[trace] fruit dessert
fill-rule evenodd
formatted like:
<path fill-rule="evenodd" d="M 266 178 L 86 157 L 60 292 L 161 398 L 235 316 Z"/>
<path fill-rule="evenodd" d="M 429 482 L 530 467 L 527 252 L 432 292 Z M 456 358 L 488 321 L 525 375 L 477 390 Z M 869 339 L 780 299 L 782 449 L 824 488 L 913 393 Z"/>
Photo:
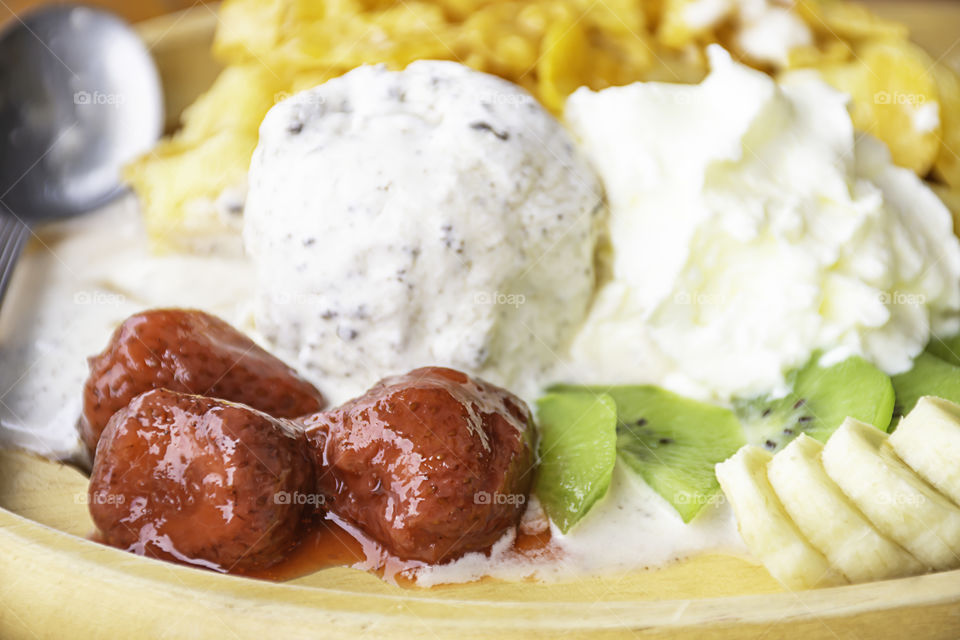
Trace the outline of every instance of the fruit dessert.
<path fill-rule="evenodd" d="M 680 521 L 694 527 L 703 510 L 715 509 L 725 494 L 746 547 L 788 588 L 805 588 L 891 578 L 960 566 L 960 480 L 954 455 L 960 446 L 960 405 L 927 395 L 913 401 L 906 417 L 894 419 L 894 406 L 903 406 L 917 387 L 950 385 L 930 372 L 929 358 L 953 366 L 927 352 L 907 375 L 918 376 L 902 398 L 890 378 L 858 356 L 831 365 L 819 355 L 787 377 L 791 389 L 780 396 L 739 398 L 728 408 L 691 399 L 655 386 L 556 386 L 537 404 L 538 437 L 526 403 L 505 390 L 455 370 L 433 367 L 382 380 L 363 395 L 338 407 L 289 420 L 275 418 L 243 404 L 163 389 L 167 379 L 141 377 L 146 388 L 111 416 L 99 440 L 90 485 L 90 512 L 104 542 L 135 553 L 225 572 L 258 573 L 285 560 L 323 519 L 345 524 L 345 530 L 413 568 L 456 567 L 463 558 L 479 553 L 494 561 L 500 541 L 514 536 L 532 499 L 560 534 L 549 557 L 564 557 L 564 540 L 608 496 L 618 461 L 671 506 Z M 214 319 L 179 309 L 139 314 L 122 325 L 126 341 L 144 345 L 157 329 L 143 317 Z M 191 350 L 191 361 L 212 362 L 220 347 L 212 341 Z M 163 368 L 157 356 L 140 371 Z M 534 443 L 539 440 L 539 469 L 535 468 Z M 91 381 L 104 374 L 94 367 Z"/>
<path fill-rule="evenodd" d="M 350 525 L 347 531 L 378 544 L 387 553 L 400 560 L 440 563 L 470 552 L 486 550 L 520 521 L 534 476 L 533 419 L 523 401 L 504 390 L 454 370 L 434 367 L 383 380 L 362 396 L 333 410 L 308 414 L 294 421 L 273 417 L 244 404 L 162 388 L 170 381 L 160 376 L 140 379 L 149 390 L 137 395 L 111 416 L 99 438 L 89 490 L 91 515 L 105 543 L 139 554 L 226 572 L 259 573 L 284 560 L 325 517 Z M 198 317 L 195 311 L 164 310 L 139 314 L 122 325 L 125 340 L 143 345 L 156 333 L 158 325 L 142 318 Z M 253 400 L 279 396 L 296 377 L 292 371 L 264 384 L 263 396 L 248 395 Z M 215 362 L 222 346 L 213 341 L 191 349 L 191 362 Z M 162 369 L 163 360 L 155 356 L 139 371 Z M 199 316 L 222 332 L 225 325 L 214 318 Z M 103 372 L 94 369 L 90 380 L 99 379 Z"/>
<path fill-rule="evenodd" d="M 89 359 L 90 374 L 84 387 L 83 412 L 80 422 L 81 436 L 91 456 L 96 452 L 97 443 L 110 418 L 139 394 L 157 388 L 244 403 L 277 418 L 293 418 L 317 411 L 325 406 L 323 395 L 288 366 L 258 346 L 245 335 L 218 318 L 198 310 L 156 309 L 133 315 L 117 328 L 103 352 Z"/>
<path fill-rule="evenodd" d="M 173 253 L 167 265 L 200 274 L 218 262 L 226 295 L 213 277 L 157 291 L 164 277 L 132 278 L 143 251 L 118 260 L 109 217 L 96 234 L 50 245 L 71 264 L 45 261 L 35 268 L 61 285 L 21 320 L 99 346 L 124 315 L 158 306 L 125 322 L 92 364 L 83 406 L 85 447 L 96 448 L 95 481 L 113 464 L 132 468 L 91 495 L 138 496 L 136 502 L 94 507 L 108 542 L 229 571 L 277 576 L 323 531 L 344 532 L 362 543 L 368 569 L 396 559 L 404 577 L 422 586 L 487 578 L 551 580 L 659 567 L 701 553 L 728 553 L 757 560 L 788 588 L 846 584 L 955 568 L 960 532 L 953 402 L 960 401 L 960 247 L 948 207 L 954 163 L 942 157 L 957 108 L 955 79 L 907 42 L 900 28 L 838 3 L 668 3 L 655 11 L 640 2 L 572 15 L 567 0 L 527 2 L 434 9 L 432 40 L 402 19 L 409 7 L 339 5 L 320 20 L 286 3 L 227 2 L 224 21 L 249 28 L 220 33 L 218 46 L 234 64 L 190 111 L 178 138 L 132 169 L 155 245 L 193 248 L 217 230 L 244 244 L 206 258 Z M 0 403 L 3 424 L 57 424 L 60 451 L 71 448 L 81 382 L 49 366 L 32 372 L 39 348 L 59 355 L 62 345 L 27 339 L 10 400 Z M 177 436 L 175 472 L 228 467 L 243 444 L 289 456 L 292 476 L 255 487 L 243 476 L 222 482 L 183 484 L 166 459 L 140 467 L 112 442 L 141 444 Z M 231 500 L 245 502 L 254 526 L 275 546 L 244 561 Z M 374 58 L 321 51 L 372 24 L 382 25 Z M 621 18 L 676 55 L 653 62 L 624 42 Z M 186 531 L 163 499 L 184 494 L 211 526 Z M 112 435 L 114 421 L 136 426 L 151 392 L 173 407 L 145 428 Z M 224 405 L 237 425 L 260 424 L 263 432 L 209 440 Z M 162 540 L 141 527 L 133 543 L 116 523 L 139 516 L 174 526 Z M 91 293 L 125 295 L 122 305 L 92 305 L 81 314 L 63 302 Z M 223 307 L 236 329 L 205 315 L 173 309 L 191 295 L 206 310 Z M 54 421 L 39 412 L 37 389 L 69 398 Z M 311 496 L 308 506 L 272 508 L 261 490 Z M 468 64 L 420 59 L 441 43 Z M 520 35 L 501 47 L 468 34 L 504 32 Z M 30 429 L 3 429 L 37 450 Z M 316 478 L 301 489 L 303 455 Z M 276 76 L 261 73 L 260 58 L 278 62 Z M 679 56 L 695 73 L 668 73 Z M 904 90 L 917 101 L 882 100 Z M 208 218 L 211 197 L 223 216 Z"/>
<path fill-rule="evenodd" d="M 537 490 L 547 512 L 562 530 L 568 530 L 604 492 L 613 474 L 612 457 L 617 456 L 631 470 L 641 476 L 647 485 L 666 499 L 685 522 L 691 521 L 705 505 L 709 504 L 719 490 L 711 465 L 725 458 L 745 443 L 743 431 L 733 412 L 728 409 L 696 401 L 653 386 L 577 387 L 558 386 L 539 402 L 542 432 L 541 453 L 543 469 L 557 467 L 566 475 L 578 468 L 565 458 L 579 452 L 612 461 L 598 475 L 598 491 L 591 491 L 592 501 L 582 501 L 582 482 L 554 479 L 545 473 L 541 475 Z M 574 439 L 571 419 L 583 424 L 576 414 L 583 402 L 600 404 L 613 419 L 604 420 L 609 439 L 600 446 L 585 447 Z M 557 516 L 579 503 L 579 508 L 564 520 Z M 594 427 L 590 430 L 596 434 L 601 430 Z"/>
<path fill-rule="evenodd" d="M 303 421 L 321 472 L 319 485 L 329 509 L 376 540 L 398 558 L 440 563 L 473 551 L 486 550 L 519 522 L 534 476 L 534 430 L 530 413 L 523 401 L 504 390 L 451 369 L 429 367 L 381 381 L 362 396 L 335 409 L 310 416 Z"/>
<path fill-rule="evenodd" d="M 555 466 L 569 474 L 582 467 L 564 458 L 577 454 L 595 463 L 615 457 L 667 501 L 684 522 L 695 522 L 701 511 L 724 499 L 713 468 L 749 443 L 768 453 L 780 450 L 799 436 L 825 441 L 848 415 L 888 426 L 894 405 L 894 391 L 889 377 L 859 357 L 853 357 L 829 366 L 816 357 L 800 369 L 789 373 L 790 389 L 776 397 L 737 397 L 727 407 L 699 401 L 652 385 L 591 386 L 557 385 L 538 402 L 542 468 L 536 490 L 552 519 L 564 522 L 554 514 L 572 510 L 577 514 L 565 523 L 566 530 L 582 517 L 593 503 L 581 500 L 583 495 L 602 496 L 613 474 L 612 464 L 593 468 L 592 481 L 600 490 L 587 492 L 590 482 L 583 480 L 570 482 L 553 479 L 548 470 Z"/>
<path fill-rule="evenodd" d="M 142 555 L 171 560 L 221 571 L 237 572 L 270 566 L 283 558 L 298 542 L 312 514 L 302 502 L 278 500 L 278 496 L 312 492 L 316 473 L 302 430 L 286 420 L 275 419 L 249 407 L 220 400 L 159 389 L 140 394 L 111 418 L 99 442 L 89 489 L 91 516 L 106 543 Z"/>
<path fill-rule="evenodd" d="M 960 439 L 960 405 L 935 397 L 923 397 L 888 437 L 884 430 L 849 417 L 824 444 L 803 434 L 774 456 L 757 446 L 747 446 L 717 467 L 717 476 L 737 516 L 740 531 L 750 549 L 780 581 L 792 589 L 889 578 L 960 567 L 960 507 L 953 492 L 957 463 L 930 452 L 949 451 Z"/>
<path fill-rule="evenodd" d="M 956 403 L 940 398 L 925 396 L 919 400 L 906 419 L 900 423 L 889 439 L 890 444 L 898 456 L 914 471 L 955 503 L 960 504 L 960 465 L 956 464 L 960 450 L 960 409 Z"/>
<path fill-rule="evenodd" d="M 916 395 L 921 388 L 936 389 L 956 398 L 958 380 L 952 364 L 930 353 L 952 354 L 953 337 L 917 357 L 913 368 L 893 379 L 856 355 L 833 364 L 818 354 L 806 365 L 785 375 L 789 387 L 773 395 L 734 397 L 728 408 L 699 402 L 653 386 L 556 386 L 538 403 L 542 466 L 535 492 L 558 529 L 576 534 L 578 521 L 589 527 L 611 498 L 603 496 L 615 475 L 614 456 L 675 508 L 677 517 L 692 526 L 717 503 L 730 503 L 739 533 L 752 556 L 763 562 L 772 575 L 789 588 L 807 588 L 893 578 L 960 567 L 960 535 L 957 528 L 960 466 L 954 457 L 960 442 L 960 407 L 947 399 Z"/>

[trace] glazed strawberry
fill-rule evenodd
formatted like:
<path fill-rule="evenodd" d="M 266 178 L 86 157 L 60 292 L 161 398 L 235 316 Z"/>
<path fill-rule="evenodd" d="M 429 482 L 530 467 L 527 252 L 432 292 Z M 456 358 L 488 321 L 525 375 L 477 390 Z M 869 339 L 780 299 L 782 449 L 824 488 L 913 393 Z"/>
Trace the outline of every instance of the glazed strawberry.
<path fill-rule="evenodd" d="M 179 309 L 158 309 L 135 314 L 118 327 L 104 351 L 89 359 L 90 374 L 84 388 L 83 415 L 80 422 L 80 435 L 92 456 L 102 432 L 111 416 L 141 393 L 158 388 L 213 397 L 243 403 L 276 417 L 289 418 L 305 415 L 322 409 L 325 403 L 320 392 L 288 366 L 258 346 L 246 336 L 222 320 L 200 311 Z"/>
<path fill-rule="evenodd" d="M 298 542 L 317 503 L 308 499 L 316 476 L 301 428 L 288 421 L 274 418 L 243 405 L 156 389 L 140 395 L 112 417 L 99 443 L 89 489 L 90 512 L 106 543 L 138 554 L 196 565 L 221 571 L 242 572 L 269 567 L 283 558 Z"/>
<path fill-rule="evenodd" d="M 504 390 L 451 369 L 426 368 L 383 380 L 364 395 L 340 407 L 305 419 L 307 435 L 317 457 L 320 490 L 326 497 L 327 509 L 354 525 L 398 557 L 436 563 L 452 559 L 467 552 L 487 549 L 520 519 L 531 483 L 533 462 L 531 415 L 523 401 Z"/>

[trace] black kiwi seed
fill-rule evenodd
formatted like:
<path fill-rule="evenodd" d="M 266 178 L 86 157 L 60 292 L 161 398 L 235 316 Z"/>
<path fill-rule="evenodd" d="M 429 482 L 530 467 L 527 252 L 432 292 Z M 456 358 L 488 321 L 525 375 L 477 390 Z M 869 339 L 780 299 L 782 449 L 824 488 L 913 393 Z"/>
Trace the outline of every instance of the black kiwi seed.
<path fill-rule="evenodd" d="M 774 450 L 777 448 L 777 443 L 771 440 L 767 440 L 764 444 L 764 445 L 767 449 Z"/>
<path fill-rule="evenodd" d="M 761 415 L 764 418 L 768 417 L 772 412 L 772 409 L 768 408 L 765 408 Z"/>
<path fill-rule="evenodd" d="M 642 427 L 646 425 L 648 421 L 644 418 L 640 418 L 635 423 L 637 427 Z"/>
<path fill-rule="evenodd" d="M 664 445 L 670 444 L 673 443 L 673 439 L 664 437 L 659 439 L 659 444 Z"/>
<path fill-rule="evenodd" d="M 804 423 L 809 422 L 813 420 L 813 416 L 803 416 L 798 419 L 799 424 L 800 423 Z"/>
<path fill-rule="evenodd" d="M 785 428 L 782 432 L 786 435 L 792 435 L 796 432 L 792 429 L 790 428 Z"/>
<path fill-rule="evenodd" d="M 806 404 L 806 400 L 807 399 L 801 398 L 793 405 L 793 409 L 798 409 Z"/>

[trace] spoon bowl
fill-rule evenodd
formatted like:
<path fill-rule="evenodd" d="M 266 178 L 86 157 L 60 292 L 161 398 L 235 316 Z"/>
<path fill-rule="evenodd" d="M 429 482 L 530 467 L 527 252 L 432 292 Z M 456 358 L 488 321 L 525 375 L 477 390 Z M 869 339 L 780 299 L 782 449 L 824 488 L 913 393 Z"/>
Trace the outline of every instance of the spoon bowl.
<path fill-rule="evenodd" d="M 108 12 L 82 6 L 59 5 L 14 18 L 0 34 L 0 167 L 0 212 L 5 227 L 20 225 L 25 229 L 13 228 L 0 239 L 0 259 L 12 253 L 14 262 L 30 227 L 36 224 L 82 214 L 102 206 L 123 191 L 120 172 L 123 165 L 152 147 L 163 132 L 162 88 L 156 67 L 144 44 L 126 23 Z M 0 293 L 2 297 L 10 265 L 0 264 Z M 9 251 L 9 244 L 20 244 Z"/>

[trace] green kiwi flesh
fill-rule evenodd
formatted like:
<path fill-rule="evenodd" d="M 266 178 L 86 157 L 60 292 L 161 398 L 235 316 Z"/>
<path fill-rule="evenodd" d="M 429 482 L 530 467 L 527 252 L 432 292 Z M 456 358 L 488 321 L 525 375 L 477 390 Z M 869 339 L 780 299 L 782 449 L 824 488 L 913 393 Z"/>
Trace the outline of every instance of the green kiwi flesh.
<path fill-rule="evenodd" d="M 896 405 L 894 411 L 895 421 L 910 412 L 922 396 L 932 395 L 960 404 L 960 368 L 934 355 L 929 351 L 920 354 L 914 361 L 913 366 L 908 372 L 892 376 L 892 380 L 896 395 Z"/>
<path fill-rule="evenodd" d="M 539 449 L 540 462 L 535 492 L 549 518 L 566 534 L 608 490 L 616 460 L 616 438 L 617 410 L 613 399 L 608 395 L 589 392 L 570 392 L 566 393 L 549 393 L 538 400 L 537 409 L 540 438 Z"/>
<path fill-rule="evenodd" d="M 624 386 L 587 388 L 590 392 L 607 394 L 615 401 L 617 413 L 617 452 L 623 462 L 674 507 L 685 523 L 689 522 L 708 504 L 719 500 L 719 487 L 713 467 L 734 454 L 745 442 L 742 428 L 735 415 L 728 409 L 692 400 L 654 386 Z M 584 391 L 584 387 L 559 387 L 556 392 Z"/>
<path fill-rule="evenodd" d="M 819 356 L 815 356 L 806 366 L 787 376 L 790 392 L 781 397 L 763 396 L 734 399 L 734 410 L 744 426 L 747 440 L 772 452 L 779 451 L 802 432 L 824 443 L 848 416 L 884 430 L 888 428 L 892 418 L 895 400 L 893 384 L 888 376 L 864 359 L 855 356 L 828 366 L 819 365 Z"/>

